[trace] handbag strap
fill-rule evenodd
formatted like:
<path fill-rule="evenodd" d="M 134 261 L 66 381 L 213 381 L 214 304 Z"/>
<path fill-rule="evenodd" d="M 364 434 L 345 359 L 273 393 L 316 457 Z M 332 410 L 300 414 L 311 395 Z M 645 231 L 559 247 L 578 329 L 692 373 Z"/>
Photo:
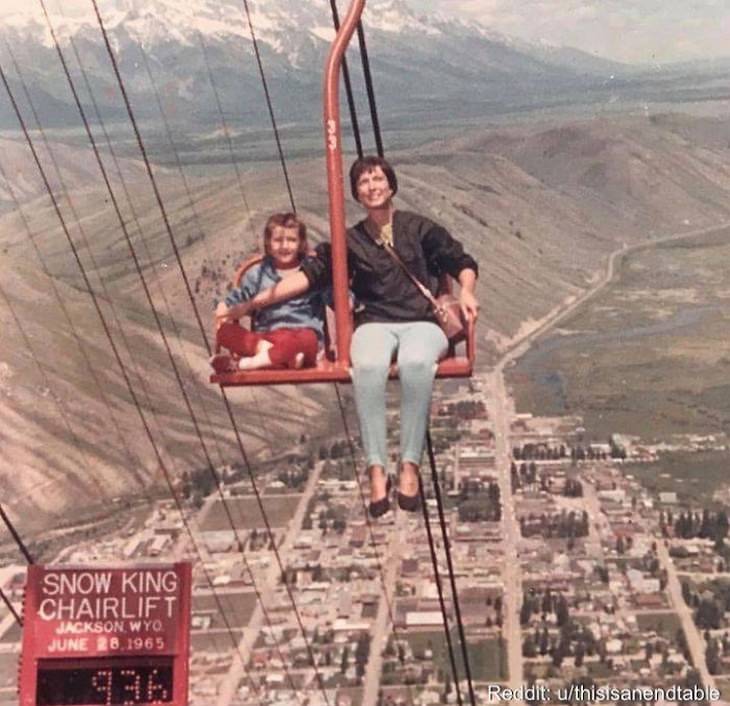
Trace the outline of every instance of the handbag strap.
<path fill-rule="evenodd" d="M 439 306 L 438 302 L 429 289 L 418 280 L 408 269 L 392 245 L 386 241 L 382 237 L 378 237 L 376 242 L 384 248 L 387 252 L 414 284 L 425 298 L 435 307 Z"/>

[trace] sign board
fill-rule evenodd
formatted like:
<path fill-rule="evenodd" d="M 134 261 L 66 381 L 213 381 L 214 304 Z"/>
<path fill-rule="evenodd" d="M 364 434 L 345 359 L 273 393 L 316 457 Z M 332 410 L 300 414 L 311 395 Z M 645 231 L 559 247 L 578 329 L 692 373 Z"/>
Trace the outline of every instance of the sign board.
<path fill-rule="evenodd" d="M 162 704 L 181 706 L 187 705 L 191 574 L 190 563 L 146 564 L 108 567 L 100 566 L 53 566 L 33 565 L 29 566 L 24 604 L 23 646 L 20 675 L 20 706 L 92 705 L 103 704 L 108 706 Z"/>

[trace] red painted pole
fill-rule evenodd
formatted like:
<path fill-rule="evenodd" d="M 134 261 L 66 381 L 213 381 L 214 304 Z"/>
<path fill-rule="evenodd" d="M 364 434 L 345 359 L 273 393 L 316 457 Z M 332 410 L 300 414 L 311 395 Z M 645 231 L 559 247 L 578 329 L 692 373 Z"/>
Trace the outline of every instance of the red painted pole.
<path fill-rule="evenodd" d="M 329 201 L 330 230 L 332 249 L 333 291 L 336 325 L 337 361 L 339 367 L 350 367 L 349 349 L 352 332 L 352 324 L 349 310 L 344 182 L 342 159 L 341 130 L 339 96 L 339 79 L 343 57 L 362 14 L 366 0 L 353 0 L 332 45 L 326 64 L 324 82 L 324 120 Z"/>

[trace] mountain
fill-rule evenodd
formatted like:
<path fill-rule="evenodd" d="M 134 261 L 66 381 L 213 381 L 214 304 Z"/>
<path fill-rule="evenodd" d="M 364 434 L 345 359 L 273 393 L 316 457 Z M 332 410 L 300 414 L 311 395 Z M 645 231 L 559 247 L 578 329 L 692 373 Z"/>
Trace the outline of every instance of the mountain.
<path fill-rule="evenodd" d="M 407 125 L 416 113 L 438 119 L 457 116 L 468 117 L 496 110 L 554 102 L 560 94 L 579 95 L 591 88 L 601 89 L 607 77 L 629 69 L 575 50 L 531 46 L 502 36 L 477 23 L 444 16 L 419 14 L 402 0 L 371 0 L 363 17 L 379 103 L 384 117 Z M 211 80 L 212 74 L 227 119 L 238 126 L 267 125 L 268 117 L 247 23 L 240 0 L 190 0 L 134 0 L 133 4 L 116 0 L 102 4 L 102 15 L 137 115 L 146 120 L 159 120 L 154 92 L 158 91 L 170 121 L 184 130 L 208 128 L 219 121 Z M 251 1 L 253 23 L 272 97 L 282 123 L 306 123 L 319 120 L 321 72 L 333 33 L 329 3 L 324 0 L 303 3 L 292 0 Z M 66 126 L 79 124 L 43 15 L 29 10 L 4 20 L 0 36 L 14 53 L 47 126 Z M 124 113 L 94 15 L 68 17 L 52 13 L 51 20 L 85 107 L 90 105 L 73 51 L 77 51 L 104 118 L 114 120 Z M 359 58 L 353 51 L 349 58 L 357 90 L 363 91 Z M 4 101 L 0 105 L 0 125 L 17 126 Z M 20 83 L 10 61 L 2 62 L 16 93 Z M 155 82 L 151 85 L 145 61 Z"/>
<path fill-rule="evenodd" d="M 730 221 L 730 152 L 727 148 L 728 120 L 659 115 L 480 130 L 391 154 L 399 174 L 398 208 L 421 212 L 448 226 L 480 263 L 479 294 L 484 312 L 478 330 L 480 365 L 486 365 L 514 336 L 595 283 L 609 253 L 628 244 Z M 18 212 L 0 216 L 0 283 L 29 338 L 23 339 L 9 307 L 0 302 L 0 435 L 5 463 L 0 470 L 4 504 L 29 527 L 42 527 L 54 514 L 76 506 L 79 496 L 91 505 L 107 496 L 139 491 L 139 480 L 159 484 L 159 471 L 138 416 L 49 201 L 28 184 L 24 209 L 49 274 L 43 273 Z M 61 206 L 121 351 L 144 410 L 176 476 L 204 465 L 199 443 L 147 305 L 118 224 L 85 152 L 58 145 L 71 165 L 65 175 L 75 178 L 74 201 L 89 242 L 86 246 L 64 201 Z M 184 265 L 206 326 L 215 297 L 222 295 L 238 261 L 257 247 L 258 234 L 268 213 L 289 208 L 280 171 L 271 166 L 242 174 L 242 179 L 187 176 L 196 207 L 193 213 L 177 174 L 159 170 L 160 186 Z M 142 234 L 125 199 L 120 198 L 135 246 L 215 463 L 241 459 L 217 390 L 207 384 L 207 358 L 155 200 L 136 163 L 122 163 Z M 302 432 L 330 434 L 341 427 L 331 386 L 236 390 L 230 393 L 249 454 L 290 447 Z M 325 177 L 321 160 L 300 160 L 289 165 L 298 208 L 316 241 L 327 234 Z M 52 293 L 54 282 L 64 299 L 81 341 L 76 340 Z M 91 375 L 84 350 L 103 386 L 115 416 L 111 416 Z M 127 337 L 124 343 L 109 304 L 113 304 Z M 59 404 L 63 403 L 75 435 L 64 425 Z M 117 439 L 119 430 L 129 442 L 131 457 Z M 360 212 L 349 202 L 348 223 Z M 2 154 L 10 153 L 13 144 L 5 141 Z"/>

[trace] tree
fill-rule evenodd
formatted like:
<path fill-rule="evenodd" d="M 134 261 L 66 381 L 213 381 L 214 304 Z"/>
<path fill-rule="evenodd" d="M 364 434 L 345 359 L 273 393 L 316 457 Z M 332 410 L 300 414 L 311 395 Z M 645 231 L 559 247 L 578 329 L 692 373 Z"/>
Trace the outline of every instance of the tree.
<path fill-rule="evenodd" d="M 532 613 L 532 608 L 530 602 L 527 600 L 525 600 L 522 605 L 520 612 L 520 623 L 523 627 L 529 623 Z"/>
<path fill-rule="evenodd" d="M 569 620 L 569 612 L 568 608 L 567 601 L 564 596 L 560 595 L 557 601 L 556 610 L 556 618 L 558 626 L 563 626 L 567 624 Z"/>
<path fill-rule="evenodd" d="M 363 665 L 363 674 L 364 672 L 364 666 L 367 662 L 369 656 L 370 646 L 370 636 L 362 632 L 358 639 L 355 652 L 355 660 L 357 665 Z"/>
<path fill-rule="evenodd" d="M 533 638 L 531 635 L 528 635 L 523 642 L 522 653 L 525 658 L 533 658 L 537 656 L 537 647 Z"/>

